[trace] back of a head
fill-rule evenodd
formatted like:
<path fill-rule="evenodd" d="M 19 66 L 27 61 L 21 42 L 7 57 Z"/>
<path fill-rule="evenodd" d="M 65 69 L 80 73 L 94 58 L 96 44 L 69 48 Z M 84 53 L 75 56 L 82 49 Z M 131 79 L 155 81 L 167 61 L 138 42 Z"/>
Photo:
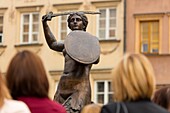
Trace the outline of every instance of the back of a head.
<path fill-rule="evenodd" d="M 155 81 L 153 69 L 151 64 L 147 58 L 144 55 L 140 54 L 126 54 L 118 65 L 114 70 L 113 73 L 113 86 L 115 93 L 115 97 L 117 101 L 135 101 L 141 99 L 151 99 L 151 97 L 154 91 L 155 87 Z"/>
<path fill-rule="evenodd" d="M 10 90 L 11 94 L 14 99 L 16 99 L 21 96 L 26 96 L 43 97 L 47 97 L 48 95 L 49 85 L 46 73 L 42 62 L 39 56 L 29 51 L 25 50 L 21 52 L 18 52 L 12 59 L 9 65 L 7 72 L 6 78 L 8 87 Z"/>
<path fill-rule="evenodd" d="M 84 107 L 81 112 L 82 113 L 100 113 L 101 109 L 102 106 L 98 104 L 89 104 L 85 106 Z"/>
<path fill-rule="evenodd" d="M 154 93 L 154 95 L 152 101 L 157 104 L 165 108 L 165 109 L 169 109 L 170 112 L 170 87 L 163 87 L 159 89 Z"/>

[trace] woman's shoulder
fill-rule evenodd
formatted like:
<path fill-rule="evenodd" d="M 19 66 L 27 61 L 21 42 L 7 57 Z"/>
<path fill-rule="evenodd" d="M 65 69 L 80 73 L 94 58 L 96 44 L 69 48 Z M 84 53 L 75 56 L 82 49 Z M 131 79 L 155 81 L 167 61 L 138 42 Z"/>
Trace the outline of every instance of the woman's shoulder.
<path fill-rule="evenodd" d="M 60 113 L 66 113 L 66 110 L 63 105 L 57 102 L 50 99 L 46 99 L 46 104 L 50 105 L 51 107 L 51 111 L 52 109 L 51 113 L 55 112 Z"/>
<path fill-rule="evenodd" d="M 110 102 L 108 103 L 102 106 L 105 107 L 111 107 L 116 106 L 117 102 Z"/>
<path fill-rule="evenodd" d="M 159 105 L 152 102 L 153 109 L 154 109 L 159 112 L 164 113 L 169 113 L 168 110 L 160 106 Z"/>
<path fill-rule="evenodd" d="M 33 113 L 41 113 L 45 112 L 44 113 L 48 112 L 53 113 L 66 113 L 66 111 L 64 107 L 60 104 L 55 102 L 49 98 L 47 97 L 43 98 L 31 97 L 22 97 L 18 98 L 18 99 L 26 103 L 29 107 L 32 112 Z"/>
<path fill-rule="evenodd" d="M 137 101 L 135 102 L 122 102 L 120 103 L 125 103 L 124 104 L 128 110 L 128 112 L 135 113 L 152 113 L 150 112 L 155 113 L 169 113 L 167 110 L 155 104 L 150 101 Z M 118 108 L 118 104 L 119 102 L 119 106 L 120 105 L 119 101 L 118 103 L 114 102 L 110 102 L 112 103 L 109 103 L 105 105 L 103 105 L 101 112 L 102 113 L 115 113 Z M 122 111 L 122 106 L 120 110 Z"/>
<path fill-rule="evenodd" d="M 117 106 L 116 102 L 111 102 L 107 104 L 102 106 L 101 113 L 114 113 L 115 110 L 116 112 L 116 104 Z"/>
<path fill-rule="evenodd" d="M 31 113 L 29 109 L 25 103 L 21 101 L 13 100 L 9 99 L 5 99 L 4 102 L 4 104 L 0 110 L 1 112 L 0 113 Z"/>

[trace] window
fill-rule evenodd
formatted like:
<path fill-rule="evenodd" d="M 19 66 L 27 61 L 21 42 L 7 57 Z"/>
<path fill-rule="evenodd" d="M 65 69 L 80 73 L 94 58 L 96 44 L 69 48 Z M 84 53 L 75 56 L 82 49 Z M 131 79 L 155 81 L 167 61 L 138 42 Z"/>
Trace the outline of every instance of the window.
<path fill-rule="evenodd" d="M 162 45 L 164 38 L 162 34 L 163 34 L 162 30 L 164 13 L 160 13 L 156 14 L 157 13 L 153 14 L 134 14 L 135 20 L 135 51 L 140 53 L 149 54 L 163 54 L 163 50 L 165 53 L 165 49 L 162 49 L 161 45 Z"/>
<path fill-rule="evenodd" d="M 154 20 L 152 21 L 140 21 L 140 37 L 141 43 L 140 45 L 142 54 L 143 53 L 159 53 L 159 20 Z"/>
<path fill-rule="evenodd" d="M 112 39 L 116 38 L 116 25 L 117 27 L 116 22 L 116 16 L 117 18 L 116 9 L 114 8 L 107 8 L 105 9 L 99 9 L 99 13 L 100 11 L 101 13 L 98 17 L 97 31 L 97 35 L 99 38 L 100 39 Z"/>
<path fill-rule="evenodd" d="M 3 16 L 0 16 L 0 45 L 2 43 L 3 37 Z"/>
<path fill-rule="evenodd" d="M 111 82 L 106 80 L 102 81 L 95 81 L 95 86 L 94 91 L 95 89 L 94 93 L 95 101 L 97 103 L 105 104 L 113 100 L 112 98 L 113 96 L 113 92 L 111 88 Z"/>
<path fill-rule="evenodd" d="M 21 43 L 34 43 L 38 42 L 39 26 L 39 13 L 25 13 L 21 15 Z"/>
<path fill-rule="evenodd" d="M 64 15 L 62 16 L 60 16 L 59 19 L 59 40 L 64 40 L 67 35 L 70 31 L 69 26 L 68 28 L 67 17 L 69 16 Z"/>

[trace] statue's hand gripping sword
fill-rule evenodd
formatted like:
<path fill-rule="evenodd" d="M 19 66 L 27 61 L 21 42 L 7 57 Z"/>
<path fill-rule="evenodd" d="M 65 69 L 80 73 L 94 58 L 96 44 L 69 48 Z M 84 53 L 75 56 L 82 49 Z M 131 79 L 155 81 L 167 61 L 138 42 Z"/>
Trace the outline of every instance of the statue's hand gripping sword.
<path fill-rule="evenodd" d="M 96 12 L 86 11 L 80 11 L 76 12 L 72 11 L 73 12 L 66 12 L 53 14 L 53 12 L 50 12 L 45 15 L 42 17 L 42 21 L 46 20 L 51 21 L 52 18 L 54 17 L 66 15 L 77 14 L 102 14 L 100 12 Z"/>

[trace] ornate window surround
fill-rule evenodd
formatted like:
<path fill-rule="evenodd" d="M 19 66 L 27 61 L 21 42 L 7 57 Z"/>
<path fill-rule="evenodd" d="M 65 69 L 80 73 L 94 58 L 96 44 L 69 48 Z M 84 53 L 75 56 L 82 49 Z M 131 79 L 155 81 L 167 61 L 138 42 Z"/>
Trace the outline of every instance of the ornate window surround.
<path fill-rule="evenodd" d="M 162 45 L 162 20 L 164 13 L 157 13 L 155 14 L 134 14 L 135 20 L 135 31 L 136 29 L 135 34 L 135 52 L 139 53 L 141 52 L 140 49 L 140 37 L 139 39 L 140 35 L 140 21 L 147 21 L 158 20 L 159 22 L 159 54 L 161 54 L 162 50 L 161 46 L 162 47 L 161 43 Z"/>

